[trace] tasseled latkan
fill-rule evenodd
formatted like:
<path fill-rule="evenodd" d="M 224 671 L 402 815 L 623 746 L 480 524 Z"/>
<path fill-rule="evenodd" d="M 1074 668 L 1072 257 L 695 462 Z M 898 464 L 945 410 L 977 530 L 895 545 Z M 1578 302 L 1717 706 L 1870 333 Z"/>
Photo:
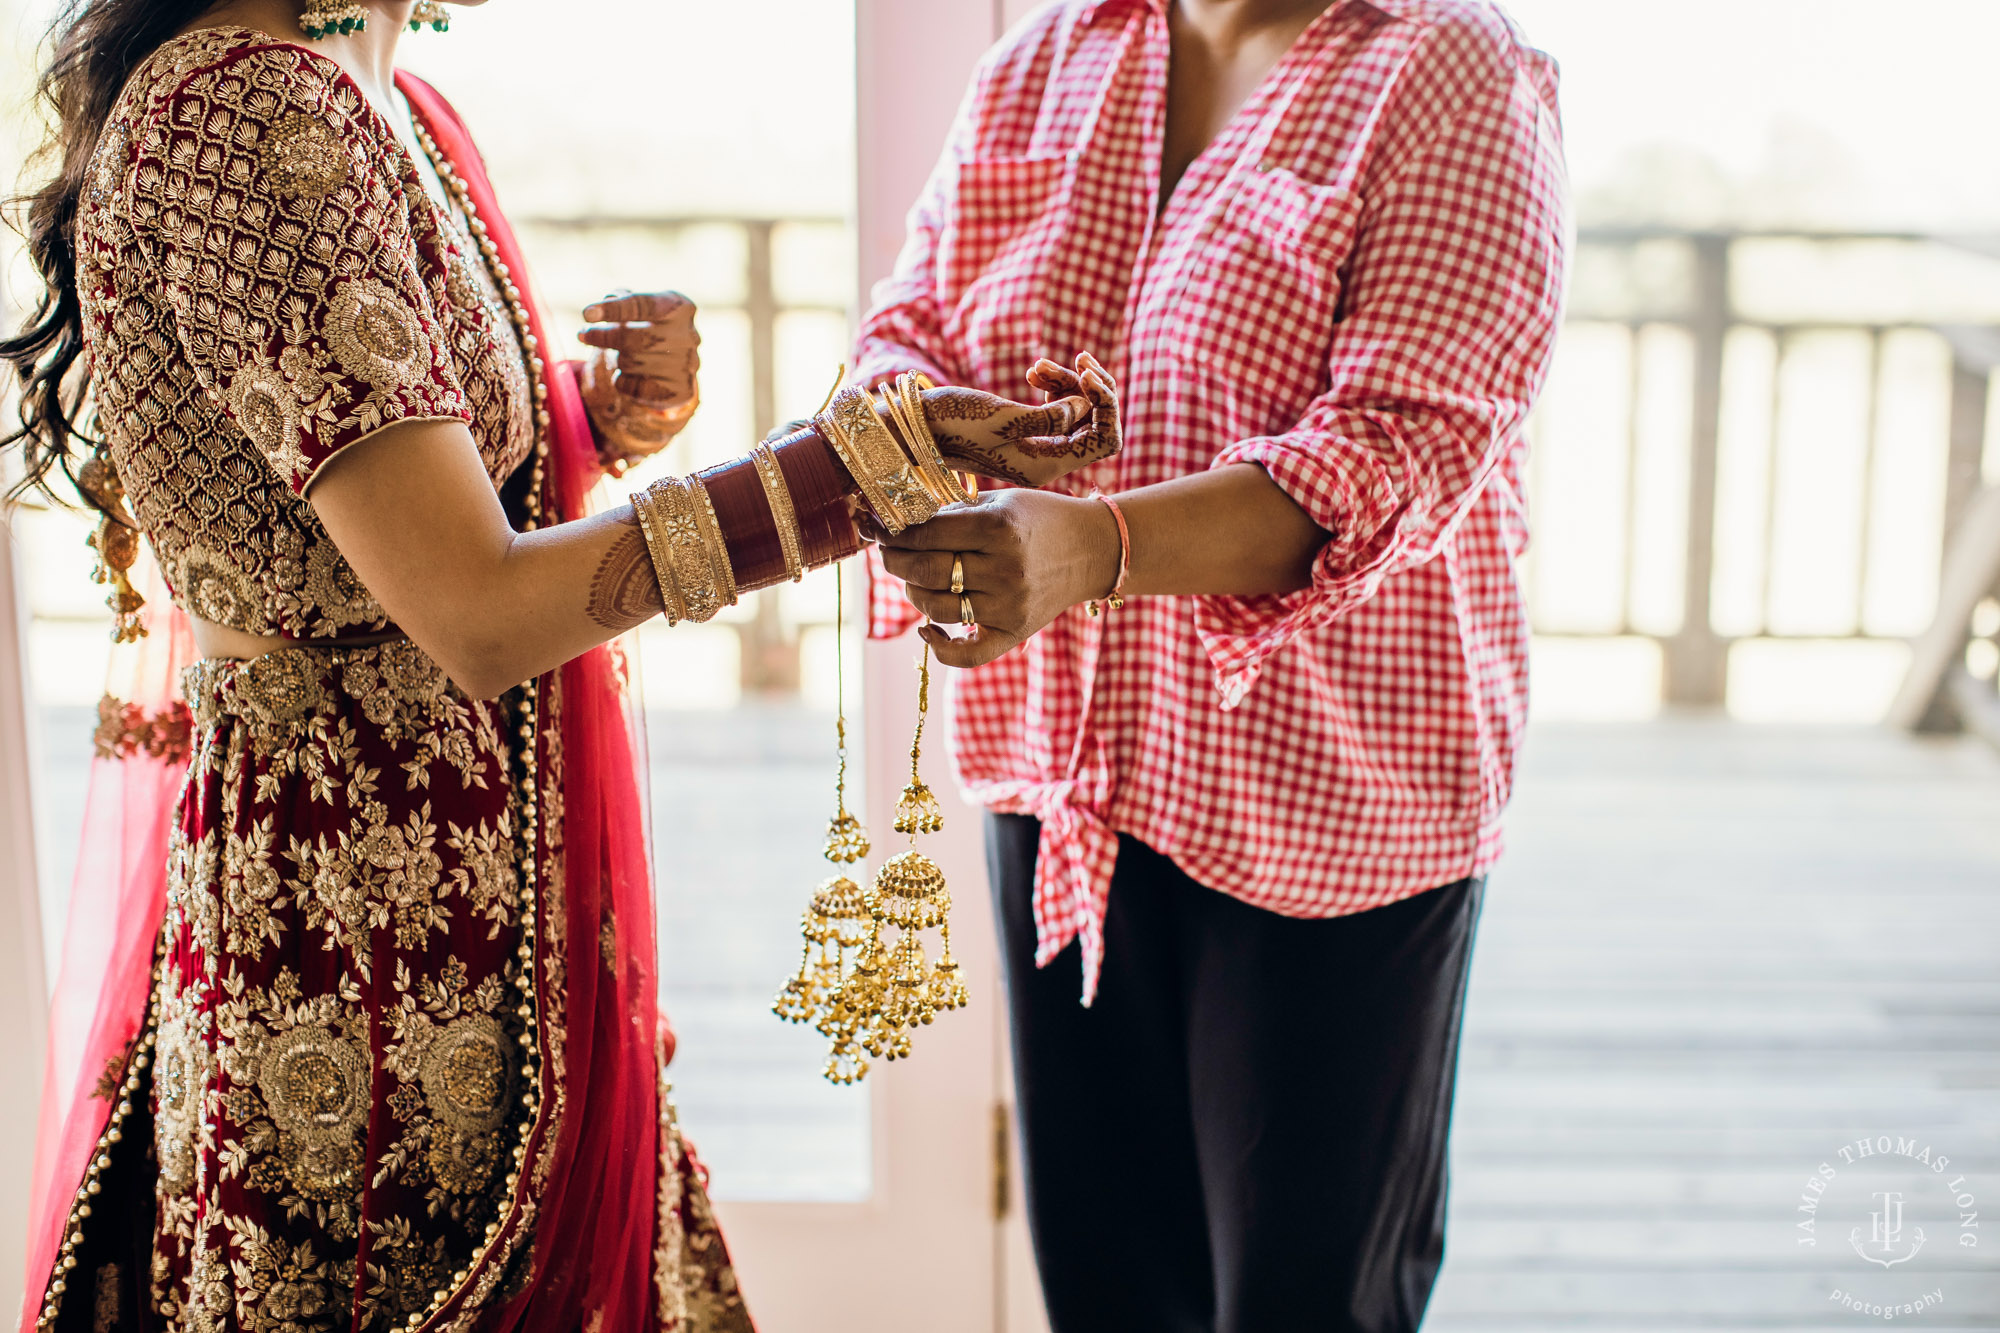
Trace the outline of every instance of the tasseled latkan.
<path fill-rule="evenodd" d="M 97 553 L 98 562 L 92 576 L 95 582 L 111 586 L 106 605 L 114 612 L 113 641 L 119 644 L 135 642 L 148 634 L 140 614 L 146 601 L 131 583 L 129 574 L 139 558 L 139 529 L 125 508 L 125 487 L 109 457 L 100 450 L 87 459 L 77 474 L 77 488 L 101 517 L 98 526 L 88 539 L 88 545 Z"/>
<path fill-rule="evenodd" d="M 897 803 L 894 828 L 909 838 L 910 846 L 882 864 L 866 894 L 844 873 L 822 883 L 802 919 L 803 948 L 799 968 L 774 1000 L 773 1011 L 788 1022 L 809 1023 L 830 1043 L 823 1076 L 839 1086 L 864 1080 L 874 1060 L 894 1061 L 911 1055 L 913 1029 L 933 1023 L 938 1014 L 967 1006 L 969 989 L 951 952 L 949 922 L 951 899 L 942 869 L 915 846 L 918 836 L 939 833 L 944 823 L 940 802 L 920 775 L 921 746 L 929 706 L 930 651 L 927 643 L 920 661 L 917 728 L 912 742 L 910 778 Z M 822 855 L 836 866 L 852 866 L 869 856 L 867 832 L 845 805 L 846 743 L 843 676 L 837 667 L 839 766 L 836 783 L 837 813 L 827 826 Z M 939 931 L 938 961 L 932 965 L 922 935 L 933 928 Z M 837 583 L 836 626 L 844 624 L 844 590 Z"/>
<path fill-rule="evenodd" d="M 799 971 L 783 988 L 773 1005 L 778 1016 L 794 1023 L 817 1022 L 835 1001 L 846 977 L 850 955 L 861 949 L 870 937 L 872 919 L 862 887 L 843 874 L 822 882 L 802 917 L 801 930 L 804 943 Z"/>
<path fill-rule="evenodd" d="M 899 833 L 913 835 L 921 834 L 928 835 L 941 831 L 944 822 L 938 799 L 929 787 L 920 780 L 915 780 L 902 790 L 897 807 L 894 830 Z"/>

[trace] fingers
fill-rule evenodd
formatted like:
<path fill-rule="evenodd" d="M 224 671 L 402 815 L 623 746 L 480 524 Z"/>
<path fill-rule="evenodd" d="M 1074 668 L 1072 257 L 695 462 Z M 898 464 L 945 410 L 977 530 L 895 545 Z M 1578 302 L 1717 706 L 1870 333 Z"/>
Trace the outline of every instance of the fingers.
<path fill-rule="evenodd" d="M 1084 388 L 1081 375 L 1043 357 L 1029 370 L 1027 377 L 1030 386 L 1048 393 L 1060 395 L 1081 394 Z"/>
<path fill-rule="evenodd" d="M 934 550 L 907 550 L 884 546 L 882 553 L 883 566 L 892 575 L 910 585 L 935 591 L 945 591 L 951 587 L 954 559 L 958 562 L 964 577 L 964 586 L 969 590 L 993 586 L 984 557 L 969 553 Z"/>
<path fill-rule="evenodd" d="M 585 326 L 579 333 L 579 340 L 588 346 L 633 355 L 689 355 L 701 345 L 700 334 L 690 325 L 635 323 L 596 323 Z"/>
<path fill-rule="evenodd" d="M 633 374 L 620 369 L 613 377 L 614 388 L 620 393 L 644 406 L 658 408 L 673 408 L 685 405 L 698 396 L 698 390 L 689 376 L 669 378 Z"/>
<path fill-rule="evenodd" d="M 877 527 L 875 531 L 885 559 L 890 550 L 965 553 L 990 549 L 997 537 L 992 516 L 974 507 L 952 506 L 926 522 L 893 535 Z"/>
<path fill-rule="evenodd" d="M 1076 373 L 1087 378 L 1094 372 L 1101 380 L 1111 393 L 1116 394 L 1116 382 L 1106 369 L 1090 353 L 1078 353 L 1076 360 Z"/>
<path fill-rule="evenodd" d="M 990 627 L 989 620 L 1005 621 L 995 594 L 967 592 L 963 599 L 971 603 L 973 618 L 972 622 L 966 622 L 960 595 L 906 584 L 905 593 L 910 603 L 931 620 L 939 624 L 959 624 L 972 623 Z"/>
<path fill-rule="evenodd" d="M 987 664 L 1019 646 L 1022 641 L 1019 636 L 982 626 L 967 637 L 954 638 L 936 624 L 921 627 L 919 633 L 942 665 L 959 669 L 967 669 Z"/>
<path fill-rule="evenodd" d="M 1009 423 L 1009 429 L 1002 434 L 1067 436 L 1079 425 L 1091 418 L 1092 405 L 1085 397 L 1070 395 L 1056 400 L 1039 409 L 1040 417 L 1026 415 L 1018 421 Z"/>
<path fill-rule="evenodd" d="M 583 313 L 585 319 L 593 323 L 638 323 L 685 322 L 691 325 L 696 309 L 692 300 L 677 292 L 634 293 L 621 288 L 586 308 Z"/>

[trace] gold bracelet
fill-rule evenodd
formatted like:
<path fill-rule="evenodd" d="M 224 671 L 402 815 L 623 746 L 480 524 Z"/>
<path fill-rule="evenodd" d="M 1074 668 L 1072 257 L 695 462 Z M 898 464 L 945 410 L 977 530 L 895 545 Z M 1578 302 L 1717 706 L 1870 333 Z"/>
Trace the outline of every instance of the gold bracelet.
<path fill-rule="evenodd" d="M 726 541 L 703 474 L 698 472 L 688 478 L 689 488 L 696 502 L 695 515 L 702 539 L 706 560 L 721 606 L 734 606 L 738 600 L 738 590 Z"/>
<path fill-rule="evenodd" d="M 653 565 L 662 600 L 665 617 L 670 627 L 687 618 L 687 610 L 666 532 L 666 516 L 660 505 L 656 483 L 632 493 L 631 502 Z"/>
<path fill-rule="evenodd" d="M 827 410 L 814 420 L 862 491 L 879 521 L 892 535 L 935 516 L 941 505 L 925 486 L 878 413 L 872 393 L 855 385 L 840 390 Z"/>
<path fill-rule="evenodd" d="M 723 605 L 709 556 L 698 516 L 700 506 L 688 478 L 666 477 L 652 485 L 659 506 L 657 522 L 667 548 L 667 557 L 681 592 L 685 618 L 698 623 L 710 621 Z"/>
<path fill-rule="evenodd" d="M 937 386 L 926 374 L 912 371 L 899 376 L 895 382 L 891 403 L 901 408 L 897 415 L 920 473 L 941 504 L 969 504 L 974 500 L 953 472 L 946 466 L 929 425 L 922 397 L 923 392 Z"/>
<path fill-rule="evenodd" d="M 801 582 L 805 571 L 796 512 L 781 466 L 774 449 L 769 444 L 760 443 L 753 447 L 752 455 L 778 535 L 790 582 Z"/>

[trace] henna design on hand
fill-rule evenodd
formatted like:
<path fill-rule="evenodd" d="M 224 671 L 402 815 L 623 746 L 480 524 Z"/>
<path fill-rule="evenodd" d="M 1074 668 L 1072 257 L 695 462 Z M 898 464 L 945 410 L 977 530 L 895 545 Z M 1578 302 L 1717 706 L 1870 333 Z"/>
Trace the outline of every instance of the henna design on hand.
<path fill-rule="evenodd" d="M 1116 455 L 1122 447 L 1115 382 L 1092 357 L 1080 356 L 1074 371 L 1044 359 L 1029 372 L 1028 384 L 1058 398 L 1039 407 L 1018 403 L 973 389 L 952 387 L 927 391 L 924 396 L 926 416 L 942 454 L 965 469 L 1023 486 L 1044 486 L 1077 469 Z"/>
<path fill-rule="evenodd" d="M 1032 488 L 1035 483 L 996 452 L 955 433 L 940 431 L 933 427 L 933 435 L 941 453 L 954 462 L 966 464 L 968 469 L 990 478 Z"/>
<path fill-rule="evenodd" d="M 594 624 L 619 633 L 637 626 L 665 609 L 657 577 L 635 513 L 619 518 L 622 529 L 601 560 L 590 587 L 587 612 Z"/>

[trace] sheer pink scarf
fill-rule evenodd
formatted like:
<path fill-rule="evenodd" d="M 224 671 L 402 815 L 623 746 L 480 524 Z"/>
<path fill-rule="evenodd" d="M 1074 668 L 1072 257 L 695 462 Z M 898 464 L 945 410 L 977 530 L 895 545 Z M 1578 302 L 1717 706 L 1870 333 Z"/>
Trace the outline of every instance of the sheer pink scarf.
<path fill-rule="evenodd" d="M 525 1171 L 516 1209 L 533 1210 L 535 1264 L 526 1287 L 504 1307 L 474 1312 L 468 1300 L 495 1276 L 475 1266 L 430 1325 L 525 1333 L 626 1333 L 667 1324 L 668 1295 L 654 1285 L 661 1160 L 659 1066 L 672 1045 L 658 1012 L 655 929 L 634 735 L 628 723 L 622 668 L 612 648 L 598 648 L 540 679 L 544 733 L 536 740 L 543 772 L 563 772 L 562 815 L 560 932 L 544 928 L 540 943 L 549 1030 L 561 1032 L 561 1083 L 547 1092 L 535 1157 L 546 1143 L 551 1165 L 541 1189 Z M 32 1199 L 29 1268 L 20 1329 L 31 1333 L 58 1256 L 68 1212 L 114 1106 L 116 1081 L 146 1020 L 155 943 L 164 909 L 167 834 L 186 770 L 186 715 L 178 673 L 197 656 L 185 618 L 171 607 L 155 576 L 146 614 L 150 634 L 132 651 L 119 707 L 109 707 L 89 791 L 84 837 L 55 995 Z M 572 368 L 551 365 L 547 379 L 552 426 L 543 508 L 558 521 L 579 518 L 599 474 L 591 430 Z M 468 187 L 491 240 L 525 292 L 527 267 L 464 123 L 437 92 L 406 74 L 398 83 Z M 534 333 L 546 349 L 545 321 L 529 296 Z"/>

